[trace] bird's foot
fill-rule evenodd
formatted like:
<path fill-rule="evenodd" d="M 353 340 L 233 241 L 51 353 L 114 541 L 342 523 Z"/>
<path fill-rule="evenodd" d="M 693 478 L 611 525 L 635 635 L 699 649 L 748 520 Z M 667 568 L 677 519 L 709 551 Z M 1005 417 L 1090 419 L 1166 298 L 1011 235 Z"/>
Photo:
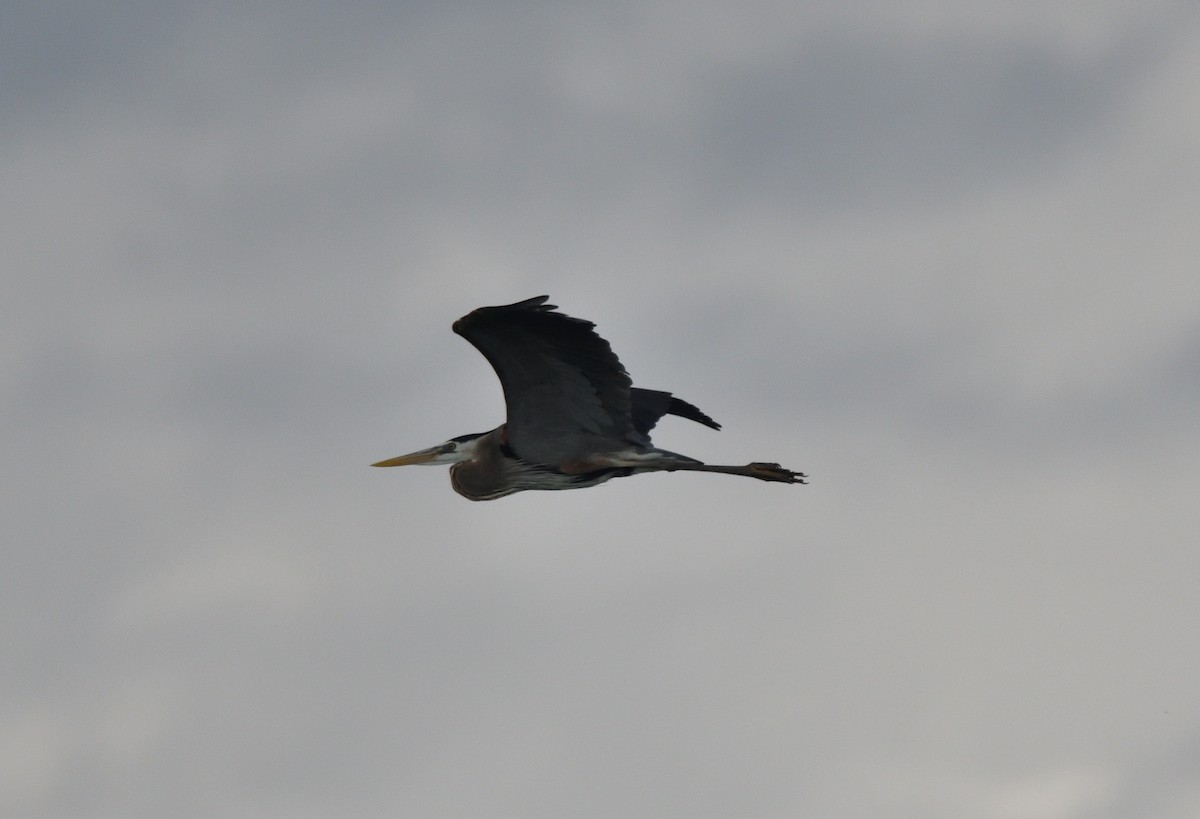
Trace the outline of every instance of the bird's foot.
<path fill-rule="evenodd" d="M 753 477 L 766 481 L 807 484 L 805 473 L 796 472 L 786 469 L 775 463 L 769 463 L 755 462 L 748 465 L 749 474 Z"/>

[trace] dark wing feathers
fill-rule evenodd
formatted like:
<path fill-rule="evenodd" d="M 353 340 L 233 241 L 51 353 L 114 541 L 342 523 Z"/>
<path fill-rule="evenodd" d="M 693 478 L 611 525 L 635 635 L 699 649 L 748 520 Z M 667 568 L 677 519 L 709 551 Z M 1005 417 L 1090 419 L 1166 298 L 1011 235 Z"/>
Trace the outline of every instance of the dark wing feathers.
<path fill-rule="evenodd" d="M 715 430 L 720 430 L 720 424 L 693 405 L 664 391 L 635 388 L 631 388 L 632 418 L 635 429 L 644 434 L 648 434 L 665 414 L 671 414 L 698 422 Z"/>
<path fill-rule="evenodd" d="M 491 363 L 501 381 L 507 406 L 507 429 L 510 446 L 523 458 L 538 463 L 556 464 L 598 452 L 615 451 L 649 442 L 635 427 L 631 416 L 630 379 L 608 343 L 593 331 L 594 324 L 558 313 L 545 295 L 506 306 L 480 308 L 455 322 L 452 329 L 472 343 Z"/>
<path fill-rule="evenodd" d="M 557 465 L 594 454 L 650 445 L 648 433 L 664 414 L 674 414 L 719 430 L 719 425 L 696 407 L 666 392 L 632 388 L 630 377 L 607 342 L 594 332 L 594 323 L 560 314 L 544 295 L 505 306 L 479 308 L 455 322 L 452 329 L 472 343 L 490 362 L 502 383 L 507 409 L 507 442 L 518 455 L 529 462 Z"/>

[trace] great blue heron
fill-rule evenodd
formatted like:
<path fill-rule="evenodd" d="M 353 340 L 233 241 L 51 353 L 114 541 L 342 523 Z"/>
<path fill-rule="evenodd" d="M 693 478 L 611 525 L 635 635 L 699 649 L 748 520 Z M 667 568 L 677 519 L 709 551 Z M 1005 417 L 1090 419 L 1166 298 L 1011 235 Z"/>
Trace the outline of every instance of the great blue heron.
<path fill-rule="evenodd" d="M 452 488 L 470 500 L 491 500 L 525 490 L 562 490 L 593 486 L 613 478 L 655 471 L 699 471 L 741 475 L 774 482 L 805 484 L 805 475 L 771 463 L 753 463 L 743 466 L 712 465 L 653 446 L 648 433 L 665 414 L 681 416 L 718 430 L 721 426 L 695 406 L 663 391 L 636 388 L 608 343 L 593 331 L 593 323 L 558 313 L 545 295 L 508 305 L 478 308 L 453 324 L 453 330 L 468 340 L 489 360 L 501 382 L 507 407 L 507 422 L 488 432 L 460 436 L 433 447 L 372 464 L 381 467 L 421 464 L 449 464 Z"/>

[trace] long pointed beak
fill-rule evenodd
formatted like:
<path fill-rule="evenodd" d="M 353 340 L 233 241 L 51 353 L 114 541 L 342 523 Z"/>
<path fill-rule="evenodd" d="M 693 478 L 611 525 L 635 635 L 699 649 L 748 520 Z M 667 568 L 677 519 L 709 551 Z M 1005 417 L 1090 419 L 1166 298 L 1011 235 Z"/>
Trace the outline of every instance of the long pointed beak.
<path fill-rule="evenodd" d="M 437 446 L 404 455 L 391 458 L 372 464 L 375 467 L 389 467 L 428 463 L 433 460 L 443 452 L 443 446 Z"/>

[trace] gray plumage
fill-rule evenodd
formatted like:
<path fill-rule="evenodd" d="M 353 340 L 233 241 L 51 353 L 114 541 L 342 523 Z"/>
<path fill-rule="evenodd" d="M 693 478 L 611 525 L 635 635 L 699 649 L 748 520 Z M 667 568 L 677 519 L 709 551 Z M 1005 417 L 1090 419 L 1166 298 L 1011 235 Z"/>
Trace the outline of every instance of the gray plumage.
<path fill-rule="evenodd" d="M 633 388 L 630 377 L 607 342 L 594 332 L 593 323 L 558 313 L 546 295 L 503 306 L 479 308 L 455 322 L 452 329 L 472 343 L 491 363 L 502 385 L 507 409 L 507 422 L 488 433 L 461 436 L 436 447 L 380 462 L 375 466 L 394 466 L 419 463 L 451 463 L 451 484 L 462 496 L 483 501 L 530 489 L 570 489 L 595 485 L 611 478 L 652 471 L 705 471 L 742 475 L 775 482 L 804 483 L 804 475 L 770 463 L 752 463 L 745 466 L 708 465 L 687 456 L 654 447 L 648 434 L 662 417 L 671 413 L 719 430 L 720 426 L 695 406 L 664 391 Z"/>

